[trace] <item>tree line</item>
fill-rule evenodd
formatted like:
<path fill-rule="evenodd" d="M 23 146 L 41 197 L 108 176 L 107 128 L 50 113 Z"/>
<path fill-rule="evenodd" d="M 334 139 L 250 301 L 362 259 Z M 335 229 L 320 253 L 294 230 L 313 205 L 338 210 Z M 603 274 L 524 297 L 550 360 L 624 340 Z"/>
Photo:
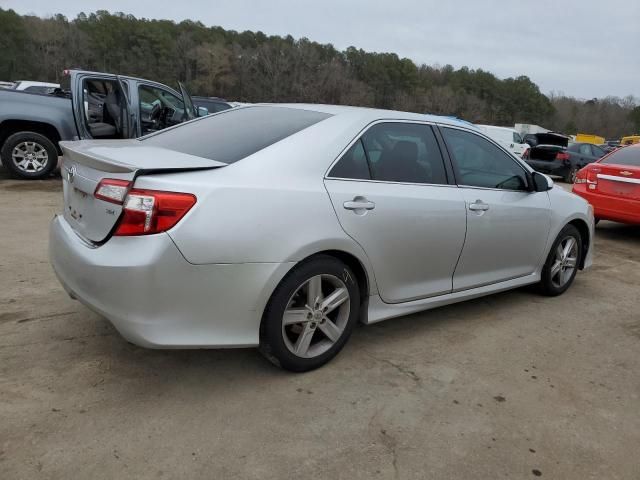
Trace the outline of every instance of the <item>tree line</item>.
<path fill-rule="evenodd" d="M 366 106 L 454 116 L 476 123 L 511 125 L 515 123 L 532 123 L 568 133 L 587 132 L 615 138 L 640 130 L 640 106 L 634 97 L 581 100 L 558 94 L 545 95 L 527 76 L 502 79 L 483 69 L 455 68 L 450 65 L 417 65 L 411 60 L 392 53 L 375 53 L 352 47 L 340 51 L 330 44 L 322 44 L 303 38 L 268 36 L 261 32 L 226 30 L 220 27 L 207 27 L 200 22 L 139 19 L 123 13 L 111 13 L 101 10 L 87 15 L 81 12 L 73 21 L 59 14 L 47 19 L 0 9 L 0 80 L 23 79 L 60 82 L 64 68 L 79 68 L 147 78 L 175 86 L 177 80 L 184 82 L 194 94 L 222 97 L 242 102 L 307 102 Z"/>

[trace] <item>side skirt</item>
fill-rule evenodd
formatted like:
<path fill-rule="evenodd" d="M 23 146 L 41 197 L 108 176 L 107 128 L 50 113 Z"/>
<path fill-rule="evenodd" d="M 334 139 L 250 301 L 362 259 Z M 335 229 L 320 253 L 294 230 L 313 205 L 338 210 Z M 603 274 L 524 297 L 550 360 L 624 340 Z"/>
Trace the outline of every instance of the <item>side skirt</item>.
<path fill-rule="evenodd" d="M 382 301 L 379 295 L 374 295 L 369 297 L 368 306 L 368 315 L 363 323 L 370 324 L 389 319 L 439 307 L 504 291 L 539 282 L 541 277 L 540 271 L 533 274 L 506 281 L 466 290 L 409 302 L 394 304 L 389 304 Z"/>

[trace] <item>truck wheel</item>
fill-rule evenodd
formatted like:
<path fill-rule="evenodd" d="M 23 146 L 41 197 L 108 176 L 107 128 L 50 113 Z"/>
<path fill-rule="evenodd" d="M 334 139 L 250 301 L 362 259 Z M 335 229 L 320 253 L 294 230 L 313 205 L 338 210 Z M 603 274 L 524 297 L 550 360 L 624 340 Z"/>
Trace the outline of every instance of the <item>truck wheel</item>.
<path fill-rule="evenodd" d="M 58 153 L 55 145 L 50 139 L 41 134 L 27 131 L 14 133 L 7 138 L 0 152 L 0 156 L 3 165 L 13 177 L 25 179 L 40 179 L 47 178 L 57 166 L 58 162 Z"/>

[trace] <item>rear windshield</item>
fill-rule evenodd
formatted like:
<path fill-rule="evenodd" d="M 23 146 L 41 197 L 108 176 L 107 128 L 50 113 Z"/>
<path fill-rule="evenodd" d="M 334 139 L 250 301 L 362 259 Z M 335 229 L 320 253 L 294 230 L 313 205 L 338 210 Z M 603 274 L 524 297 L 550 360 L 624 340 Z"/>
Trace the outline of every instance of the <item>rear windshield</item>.
<path fill-rule="evenodd" d="M 600 163 L 607 164 L 613 164 L 635 166 L 640 166 L 640 147 L 624 147 L 615 151 L 609 156 Z"/>
<path fill-rule="evenodd" d="M 275 143 L 331 116 L 325 113 L 294 108 L 267 106 L 257 106 L 232 109 L 139 139 L 146 144 L 226 163 L 233 163 Z"/>

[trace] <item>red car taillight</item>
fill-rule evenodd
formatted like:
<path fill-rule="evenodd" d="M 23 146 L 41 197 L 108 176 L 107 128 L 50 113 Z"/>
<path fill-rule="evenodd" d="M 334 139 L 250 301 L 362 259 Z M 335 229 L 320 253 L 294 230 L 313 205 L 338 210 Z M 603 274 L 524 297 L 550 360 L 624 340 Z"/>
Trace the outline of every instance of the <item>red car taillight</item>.
<path fill-rule="evenodd" d="M 529 159 L 530 151 L 530 150 L 528 147 L 523 153 L 521 158 L 524 159 Z"/>
<path fill-rule="evenodd" d="M 123 213 L 114 235 L 118 236 L 141 235 L 153 234 L 167 231 L 177 224 L 196 203 L 196 198 L 193 194 L 148 190 L 140 190 L 132 189 L 126 197 L 123 206 Z"/>
<path fill-rule="evenodd" d="M 589 184 L 589 189 L 595 189 L 597 184 L 597 175 L 601 170 L 600 168 L 591 166 L 587 166 L 578 171 L 576 175 L 575 184 Z"/>
<path fill-rule="evenodd" d="M 565 161 L 569 160 L 570 157 L 568 153 L 566 152 L 558 152 L 556 155 L 555 159 L 561 161 Z"/>
<path fill-rule="evenodd" d="M 147 235 L 167 231 L 178 223 L 197 201 L 196 197 L 192 194 L 175 192 L 135 189 L 131 189 L 131 182 L 113 179 L 105 179 L 100 182 L 94 194 L 95 198 L 114 203 L 123 205 L 123 211 L 116 228 L 114 235 L 119 236 Z"/>

